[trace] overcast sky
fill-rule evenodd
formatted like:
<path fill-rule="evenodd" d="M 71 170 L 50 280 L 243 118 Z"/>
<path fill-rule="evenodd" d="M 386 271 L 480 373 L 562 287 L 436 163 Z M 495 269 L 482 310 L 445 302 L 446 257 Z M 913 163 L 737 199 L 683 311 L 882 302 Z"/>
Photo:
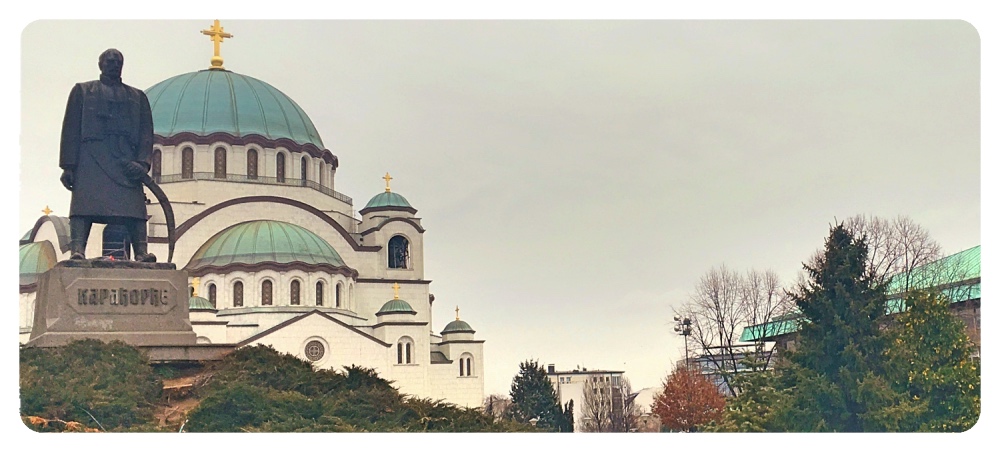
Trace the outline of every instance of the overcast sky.
<path fill-rule="evenodd" d="M 435 331 L 453 318 L 455 305 L 485 343 L 486 393 L 507 393 L 520 361 L 530 358 L 565 370 L 579 366 L 625 371 L 636 389 L 657 385 L 683 353 L 683 343 L 672 331 L 672 311 L 688 300 L 699 278 L 715 265 L 739 269 L 773 269 L 789 284 L 835 222 L 859 213 L 889 217 L 906 214 L 930 232 L 948 254 L 981 244 L 980 41 L 976 28 L 963 21 L 552 21 L 510 22 L 251 21 L 219 19 L 232 37 L 221 45 L 227 69 L 265 81 L 293 98 L 310 116 L 326 145 L 340 160 L 335 189 L 354 198 L 357 209 L 385 187 L 381 177 L 390 171 L 393 189 L 407 198 L 424 221 L 426 278 L 433 280 Z M 69 195 L 58 182 L 58 140 L 67 94 L 74 83 L 98 77 L 97 56 L 111 46 L 124 52 L 124 83 L 143 89 L 172 76 L 208 68 L 213 44 L 198 31 L 210 27 L 212 18 L 194 21 L 38 21 L 26 25 L 21 35 L 20 186 L 17 236 L 30 229 L 47 204 L 57 216 L 68 213 Z"/>

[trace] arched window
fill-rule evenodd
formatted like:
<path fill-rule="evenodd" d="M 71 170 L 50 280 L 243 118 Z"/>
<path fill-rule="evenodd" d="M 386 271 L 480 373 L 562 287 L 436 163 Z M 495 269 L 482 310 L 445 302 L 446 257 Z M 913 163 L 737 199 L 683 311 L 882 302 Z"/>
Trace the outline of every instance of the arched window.
<path fill-rule="evenodd" d="M 472 357 L 469 353 L 465 353 L 458 359 L 460 370 L 460 376 L 468 377 L 473 375 L 472 370 Z"/>
<path fill-rule="evenodd" d="M 279 152 L 276 156 L 276 177 L 278 183 L 285 183 L 285 158 L 283 153 Z"/>
<path fill-rule="evenodd" d="M 341 306 L 341 301 L 342 285 L 338 283 L 336 286 L 335 293 L 335 306 L 338 308 L 342 307 Z"/>
<path fill-rule="evenodd" d="M 181 175 L 182 179 L 193 179 L 194 161 L 193 148 L 187 147 L 182 150 L 182 168 Z"/>
<path fill-rule="evenodd" d="M 323 299 L 324 285 L 322 281 L 316 282 L 316 306 L 323 306 Z"/>
<path fill-rule="evenodd" d="M 217 307 L 217 290 L 215 284 L 208 284 L 208 295 L 209 301 L 213 307 L 213 308 Z"/>
<path fill-rule="evenodd" d="M 249 149 L 247 152 L 247 175 L 248 179 L 257 179 L 258 175 L 258 152 L 254 149 Z"/>
<path fill-rule="evenodd" d="M 290 305 L 300 305 L 300 282 L 297 280 L 293 280 L 290 284 Z"/>
<path fill-rule="evenodd" d="M 308 159 L 304 155 L 301 159 L 300 171 L 301 179 L 301 185 L 306 187 L 307 183 L 307 174 Z"/>
<path fill-rule="evenodd" d="M 408 268 L 409 246 L 407 239 L 402 236 L 395 236 L 390 239 L 388 249 L 388 268 L 404 269 Z"/>
<path fill-rule="evenodd" d="M 273 305 L 273 296 L 272 298 L 273 286 L 271 280 L 264 280 L 261 285 L 261 306 L 268 306 Z"/>
<path fill-rule="evenodd" d="M 215 149 L 214 168 L 214 177 L 218 179 L 225 179 L 227 171 L 227 152 L 225 148 L 221 147 Z"/>
<path fill-rule="evenodd" d="M 319 181 L 318 181 L 320 186 L 326 186 L 324 185 L 325 179 L 325 165 L 322 161 L 319 164 Z"/>
<path fill-rule="evenodd" d="M 154 181 L 155 182 L 159 183 L 161 179 L 162 169 L 162 154 L 159 149 L 155 149 L 152 154 L 151 163 L 151 176 Z"/>
<path fill-rule="evenodd" d="M 233 284 L 233 307 L 243 307 L 243 283 L 238 281 Z"/>
<path fill-rule="evenodd" d="M 412 355 L 413 353 L 413 342 L 411 338 L 403 336 L 397 343 L 397 364 L 409 364 L 413 363 Z"/>

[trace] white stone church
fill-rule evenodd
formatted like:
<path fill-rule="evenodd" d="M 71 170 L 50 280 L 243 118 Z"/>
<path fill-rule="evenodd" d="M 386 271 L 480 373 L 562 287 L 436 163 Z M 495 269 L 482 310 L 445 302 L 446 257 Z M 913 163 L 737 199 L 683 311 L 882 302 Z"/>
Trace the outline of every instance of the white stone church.
<path fill-rule="evenodd" d="M 405 394 L 444 400 L 460 406 L 480 407 L 484 396 L 483 340 L 477 340 L 470 325 L 457 317 L 436 334 L 432 314 L 434 298 L 424 272 L 424 231 L 416 209 L 390 186 L 390 174 L 385 174 L 385 188 L 356 213 L 353 199 L 334 190 L 339 160 L 325 145 L 310 118 L 292 99 L 264 81 L 224 69 L 217 54 L 210 68 L 169 77 L 145 90 L 152 108 L 155 137 L 151 173 L 169 199 L 175 214 L 177 239 L 173 262 L 188 272 L 191 287 L 190 316 L 199 343 L 247 345 L 265 344 L 312 362 L 318 368 L 338 369 L 351 364 L 373 368 Z M 37 276 L 69 256 L 69 218 L 45 214 L 20 241 L 20 337 L 22 344 L 30 337 Z M 168 255 L 166 220 L 161 207 L 147 190 L 150 250 L 164 263 Z M 87 257 L 122 253 L 122 232 L 95 224 L 88 244 Z M 222 33 L 218 24 L 207 32 Z"/>

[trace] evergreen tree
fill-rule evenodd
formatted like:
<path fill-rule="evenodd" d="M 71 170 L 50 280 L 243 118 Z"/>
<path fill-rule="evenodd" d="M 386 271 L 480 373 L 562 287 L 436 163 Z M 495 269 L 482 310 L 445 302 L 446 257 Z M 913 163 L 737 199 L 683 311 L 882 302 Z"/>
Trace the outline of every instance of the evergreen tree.
<path fill-rule="evenodd" d="M 907 310 L 898 315 L 888 333 L 891 347 L 888 353 L 890 379 L 895 389 L 904 393 L 910 404 L 916 405 L 916 409 L 908 418 L 900 420 L 900 428 L 909 431 L 964 431 L 972 427 L 978 419 L 980 410 L 980 386 L 979 359 L 973 358 L 974 346 L 965 331 L 965 325 L 949 309 L 950 301 L 940 293 L 920 291 L 908 294 L 906 300 Z"/>
<path fill-rule="evenodd" d="M 781 374 L 782 386 L 792 389 L 787 405 L 777 416 L 777 425 L 787 431 L 840 431 L 895 430 L 884 419 L 885 410 L 891 407 L 906 410 L 901 397 L 885 380 L 885 336 L 879 329 L 886 315 L 886 299 L 884 287 L 876 284 L 874 275 L 867 266 L 867 246 L 862 238 L 853 237 L 841 224 L 831 230 L 822 255 L 813 266 L 804 266 L 809 279 L 791 296 L 806 320 L 801 323 L 797 350 L 788 354 L 788 367 Z"/>
<path fill-rule="evenodd" d="M 534 360 L 526 360 L 519 365 L 519 373 L 514 377 L 511 387 L 510 394 L 512 403 L 510 413 L 513 420 L 524 423 L 529 423 L 533 419 L 537 419 L 536 426 L 540 429 L 551 431 L 571 432 L 573 428 L 572 421 L 572 406 L 567 406 L 565 411 L 560 405 L 554 389 L 543 368 Z M 570 412 L 570 417 L 567 424 L 566 411 Z"/>
<path fill-rule="evenodd" d="M 735 377 L 734 381 L 741 389 L 739 394 L 726 400 L 725 408 L 720 419 L 704 427 L 702 431 L 721 432 L 760 432 L 781 431 L 776 422 L 776 417 L 786 400 L 788 391 L 779 388 L 775 379 L 778 371 L 755 371 L 743 373 Z"/>

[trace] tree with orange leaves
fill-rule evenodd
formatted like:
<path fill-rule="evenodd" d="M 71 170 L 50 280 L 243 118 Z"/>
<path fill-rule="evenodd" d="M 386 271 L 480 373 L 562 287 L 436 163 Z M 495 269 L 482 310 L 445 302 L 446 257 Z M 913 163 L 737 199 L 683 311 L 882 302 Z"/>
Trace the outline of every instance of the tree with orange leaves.
<path fill-rule="evenodd" d="M 662 425 L 672 430 L 690 432 L 695 431 L 699 426 L 720 418 L 725 404 L 725 399 L 718 389 L 710 380 L 695 369 L 680 364 L 674 370 L 664 382 L 662 391 L 655 396 L 652 408 L 652 412 L 660 418 Z"/>

